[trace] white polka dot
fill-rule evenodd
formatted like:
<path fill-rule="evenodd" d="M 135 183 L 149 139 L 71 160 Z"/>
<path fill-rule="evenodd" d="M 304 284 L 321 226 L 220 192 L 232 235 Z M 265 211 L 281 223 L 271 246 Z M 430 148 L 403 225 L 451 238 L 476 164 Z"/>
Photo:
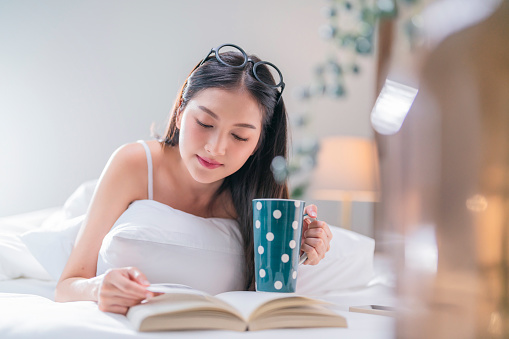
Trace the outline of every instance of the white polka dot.
<path fill-rule="evenodd" d="M 300 205 L 300 201 L 295 201 L 295 207 L 299 207 Z"/>
<path fill-rule="evenodd" d="M 298 222 L 297 221 L 293 221 L 292 226 L 293 229 L 297 230 L 298 228 Z"/>
<path fill-rule="evenodd" d="M 265 270 L 264 269 L 260 269 L 259 272 L 259 276 L 262 278 L 264 278 L 266 274 Z"/>
<path fill-rule="evenodd" d="M 297 271 L 294 271 L 292 275 L 293 279 L 296 279 L 297 275 Z"/>
<path fill-rule="evenodd" d="M 264 253 L 264 249 L 263 246 L 259 246 L 258 248 L 258 252 L 259 254 L 263 254 Z"/>
<path fill-rule="evenodd" d="M 272 232 L 268 232 L 266 236 L 266 238 L 269 242 L 270 241 L 274 240 L 274 234 Z"/>
<path fill-rule="evenodd" d="M 283 263 L 287 263 L 289 261 L 289 257 L 288 254 L 283 254 L 281 258 L 281 259 Z"/>
<path fill-rule="evenodd" d="M 277 219 L 281 218 L 282 214 L 280 210 L 275 210 L 273 213 L 274 218 Z"/>
<path fill-rule="evenodd" d="M 282 283 L 281 281 L 277 281 L 274 283 L 274 287 L 278 290 L 281 289 L 283 284 Z"/>
<path fill-rule="evenodd" d="M 256 220 L 255 224 L 256 228 L 260 228 L 261 224 L 259 220 Z"/>
<path fill-rule="evenodd" d="M 261 202 L 257 202 L 256 206 L 258 210 L 261 210 L 262 208 L 262 203 Z"/>
<path fill-rule="evenodd" d="M 289 243 L 290 248 L 293 249 L 295 248 L 296 244 L 295 240 L 291 240 Z"/>

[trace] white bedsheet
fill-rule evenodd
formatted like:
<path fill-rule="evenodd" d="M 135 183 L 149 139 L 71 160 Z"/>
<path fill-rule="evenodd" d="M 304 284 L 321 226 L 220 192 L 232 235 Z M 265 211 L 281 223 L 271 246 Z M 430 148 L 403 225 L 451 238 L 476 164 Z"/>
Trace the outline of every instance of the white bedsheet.
<path fill-rule="evenodd" d="M 280 339 L 291 338 L 358 338 L 367 339 L 371 338 L 382 339 L 394 337 L 395 318 L 381 316 L 348 312 L 348 306 L 372 304 L 394 305 L 395 301 L 391 288 L 380 284 L 365 288 L 329 296 L 322 298 L 335 304 L 334 310 L 348 319 L 348 328 L 283 329 L 251 332 L 213 331 L 185 331 L 145 333 L 135 331 L 125 317 L 117 314 L 105 313 L 98 310 L 96 303 L 83 301 L 64 303 L 57 303 L 52 300 L 55 282 L 41 281 L 33 279 L 16 279 L 0 282 L 0 338 L 91 338 L 95 339 L 120 338 L 242 338 L 246 337 L 265 339 L 276 338 Z"/>
<path fill-rule="evenodd" d="M 393 295 L 391 269 L 385 260 L 375 257 L 375 278 L 368 287 L 352 290 L 346 290 L 321 298 L 333 303 L 337 312 L 347 318 L 348 328 L 284 329 L 248 332 L 216 331 L 184 331 L 149 333 L 142 333 L 135 331 L 125 317 L 121 315 L 101 312 L 95 302 L 81 302 L 58 303 L 53 301 L 56 282 L 23 278 L 0 281 L 0 339 L 19 338 L 90 338 L 94 339 L 119 338 L 222 338 L 243 338 L 276 339 L 343 338 L 382 339 L 394 337 L 395 319 L 388 317 L 348 312 L 349 306 L 376 304 L 391 306 L 397 305 Z M 1 219 L 0 224 L 0 234 L 7 236 L 18 234 L 39 227 L 45 219 L 62 214 L 62 209 L 49 209 Z M 0 257 L 4 266 L 11 263 L 12 269 L 16 269 L 18 256 L 14 250 Z"/>
<path fill-rule="evenodd" d="M 27 294 L 31 294 L 44 297 L 51 300 L 54 300 L 54 292 L 56 285 L 56 281 L 48 281 L 33 279 L 19 278 L 21 279 L 14 279 L 10 280 L 0 281 L 0 293 L 12 293 Z"/>

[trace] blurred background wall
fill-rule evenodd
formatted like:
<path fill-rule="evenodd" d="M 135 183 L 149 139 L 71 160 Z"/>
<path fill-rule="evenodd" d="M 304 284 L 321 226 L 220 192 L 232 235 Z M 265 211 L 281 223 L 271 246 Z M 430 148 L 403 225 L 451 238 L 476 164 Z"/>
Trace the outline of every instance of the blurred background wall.
<path fill-rule="evenodd" d="M 322 62 L 331 48 L 329 43 L 320 39 L 318 31 L 325 21 L 321 11 L 328 1 L 290 0 L 230 1 L 222 0 L 158 1 L 108 0 L 66 1 L 62 0 L 28 1 L 1 0 L 0 5 L 0 217 L 60 205 L 84 181 L 98 177 L 112 152 L 122 144 L 150 137 L 150 125 L 155 123 L 159 131 L 163 130 L 176 94 L 192 67 L 213 47 L 226 42 L 236 43 L 247 51 L 276 64 L 282 71 L 287 85 L 284 98 L 291 118 L 306 110 L 312 113 L 311 125 L 303 132 L 319 138 L 336 135 L 372 137 L 369 115 L 374 101 L 374 57 L 358 57 L 361 73 L 357 76 L 347 78 L 347 98 L 335 100 L 326 98 L 303 102 L 295 94 L 301 86 L 310 85 L 316 63 Z M 372 236 L 372 203 L 353 202 L 352 229 Z M 319 205 L 321 218 L 337 225 L 339 202 L 316 201 L 307 199 Z M 303 137 L 302 132 L 293 138 Z"/>

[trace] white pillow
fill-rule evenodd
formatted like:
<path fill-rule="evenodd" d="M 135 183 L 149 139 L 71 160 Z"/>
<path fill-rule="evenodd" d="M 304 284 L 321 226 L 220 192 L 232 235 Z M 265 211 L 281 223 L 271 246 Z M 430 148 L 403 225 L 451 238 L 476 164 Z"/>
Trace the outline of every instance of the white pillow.
<path fill-rule="evenodd" d="M 374 277 L 374 270 L 373 265 L 375 241 L 370 238 L 349 230 L 329 225 L 333 237 L 330 244 L 330 249 L 322 260 L 316 265 L 300 265 L 298 269 L 298 275 L 296 289 L 296 293 L 310 295 L 319 295 L 328 294 L 340 290 L 364 286 Z"/>
<path fill-rule="evenodd" d="M 234 281 L 235 277 L 242 277 L 241 269 L 243 265 L 242 242 L 236 223 L 219 219 L 204 219 L 172 208 L 155 201 L 142 200 L 134 202 L 120 218 L 104 240 L 99 255 L 97 274 L 101 274 L 110 268 L 129 266 L 136 266 L 145 274 L 151 283 L 177 283 L 191 286 L 212 294 L 242 288 L 243 282 Z M 321 295 L 348 288 L 365 286 L 373 276 L 374 240 L 351 231 L 331 226 L 333 237 L 330 250 L 318 265 L 301 265 L 298 270 L 296 293 L 311 295 Z"/>
<path fill-rule="evenodd" d="M 51 208 L 0 218 L 0 280 L 12 279 L 21 277 L 47 280 L 58 279 L 73 246 L 80 224 L 75 218 L 81 216 L 81 220 L 86 212 L 98 180 L 91 180 L 80 185 L 66 201 L 63 208 Z"/>
<path fill-rule="evenodd" d="M 58 280 L 60 277 L 72 250 L 78 233 L 85 216 L 85 214 L 71 219 L 66 219 L 56 224 L 51 224 L 51 227 L 38 229 L 24 233 L 20 237 L 21 240 L 33 256 L 42 266 L 53 280 Z"/>
<path fill-rule="evenodd" d="M 68 219 L 74 218 L 82 215 L 86 213 L 94 192 L 97 185 L 98 179 L 94 179 L 85 182 L 78 187 L 71 195 L 66 201 L 63 209 L 65 218 Z"/>
<path fill-rule="evenodd" d="M 140 269 L 151 283 L 172 283 L 183 284 L 213 294 L 235 290 L 242 290 L 245 284 L 243 280 L 244 262 L 242 239 L 237 222 L 231 219 L 211 218 L 201 218 L 152 200 L 140 200 L 132 203 L 120 217 L 102 242 L 97 265 L 97 276 L 112 268 L 134 266 Z"/>
<path fill-rule="evenodd" d="M 310 295 L 323 295 L 350 288 L 365 286 L 374 275 L 373 264 L 374 240 L 354 232 L 339 228 L 334 226 L 330 226 L 333 237 L 330 250 L 318 265 L 303 265 L 299 266 L 296 293 Z M 168 258 L 172 251 L 177 251 L 175 257 L 183 253 L 183 249 L 177 246 L 172 242 L 161 239 L 160 234 L 147 232 L 141 227 L 130 227 L 121 232 L 112 233 L 102 249 L 103 257 L 100 261 L 98 269 L 99 274 L 106 269 L 126 260 L 131 260 L 131 265 L 137 266 L 145 273 L 158 279 L 164 274 L 157 271 L 161 264 L 161 258 Z M 67 221 L 61 226 L 61 230 L 36 230 L 23 235 L 22 240 L 40 263 L 49 273 L 54 280 L 58 280 L 61 274 L 72 249 L 75 239 L 84 216 L 80 216 Z M 129 247 L 136 250 L 126 251 Z"/>
<path fill-rule="evenodd" d="M 24 243 L 20 240 L 19 235 L 27 231 L 38 228 L 46 218 L 58 209 L 53 208 L 33 212 L 14 215 L 0 218 L 0 280 L 12 279 L 21 277 L 47 280 L 52 279 L 26 247 Z"/>
<path fill-rule="evenodd" d="M 17 238 L 18 242 L 17 247 L 20 252 L 20 257 L 14 262 L 20 265 L 21 270 L 18 276 L 21 276 L 33 278 L 58 280 L 71 252 L 78 232 L 86 213 L 95 189 L 98 180 L 94 179 L 83 183 L 71 194 L 64 204 L 63 208 L 53 209 L 51 214 L 46 217 L 39 227 L 34 227 Z M 17 278 L 10 273 L 9 278 Z"/>
<path fill-rule="evenodd" d="M 46 219 L 62 209 L 58 207 L 53 208 L 49 208 L 26 213 L 18 214 L 0 218 L 0 234 L 4 235 L 5 234 L 21 235 L 23 233 L 37 228 L 41 226 Z"/>
<path fill-rule="evenodd" d="M 0 280 L 5 280 L 24 277 L 25 278 L 32 278 L 44 280 L 51 280 L 51 277 L 26 247 L 24 243 L 20 241 L 19 236 L 10 234 L 8 235 L 2 234 L 4 235 L 0 235 Z"/>
<path fill-rule="evenodd" d="M 374 240 L 354 232 L 333 226 L 330 226 L 333 237 L 330 250 L 318 265 L 301 265 L 298 272 L 297 287 L 297 293 L 313 295 L 319 295 L 355 287 L 365 286 L 373 276 Z M 24 234 L 21 238 L 33 255 L 55 280 L 59 278 L 67 261 L 96 186 L 97 180 L 91 180 L 81 185 L 69 198 L 60 214 L 56 213 L 44 223 L 43 228 Z M 174 244 L 167 244 L 155 233 L 144 232 L 137 237 L 135 231 L 131 230 L 129 237 L 153 257 L 161 258 L 167 255 L 168 246 L 174 246 Z M 208 244 L 207 239 L 202 239 L 204 244 Z M 154 246 L 154 241 L 158 242 L 159 246 Z M 115 253 L 114 248 L 110 253 Z"/>

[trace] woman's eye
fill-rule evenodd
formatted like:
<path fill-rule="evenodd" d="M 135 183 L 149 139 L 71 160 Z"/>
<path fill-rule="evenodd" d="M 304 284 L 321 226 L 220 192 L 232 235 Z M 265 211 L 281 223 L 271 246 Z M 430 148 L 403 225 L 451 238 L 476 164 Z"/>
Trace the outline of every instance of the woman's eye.
<path fill-rule="evenodd" d="M 202 127 L 205 128 L 213 128 L 213 126 L 212 125 L 208 125 L 203 123 L 197 119 L 196 120 L 197 124 Z M 233 133 L 232 134 L 233 138 L 239 141 L 248 141 L 248 139 L 246 138 L 242 138 L 239 136 Z"/>
<path fill-rule="evenodd" d="M 241 141 L 248 141 L 248 139 L 246 138 L 242 138 L 235 134 L 232 134 L 235 139 Z"/>
<path fill-rule="evenodd" d="M 205 128 L 211 128 L 214 126 L 204 124 L 198 120 L 196 120 L 197 124 Z"/>

